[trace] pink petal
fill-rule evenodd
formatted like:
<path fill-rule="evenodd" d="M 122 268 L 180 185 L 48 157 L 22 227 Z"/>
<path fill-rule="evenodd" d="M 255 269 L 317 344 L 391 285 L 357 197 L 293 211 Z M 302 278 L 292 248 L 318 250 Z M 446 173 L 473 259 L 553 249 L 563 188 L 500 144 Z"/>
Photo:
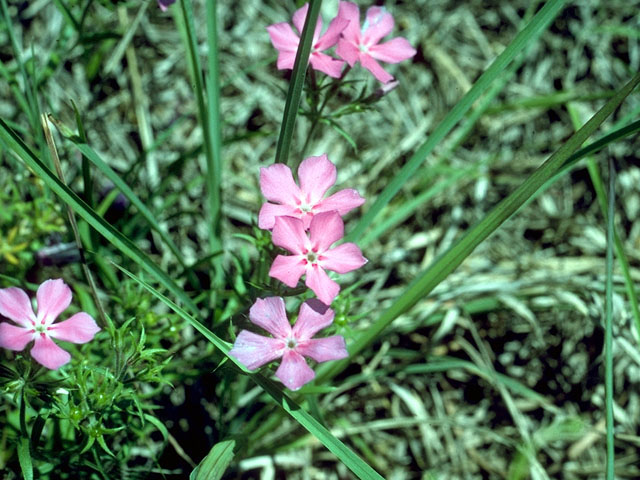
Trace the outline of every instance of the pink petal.
<path fill-rule="evenodd" d="M 228 353 L 238 360 L 249 369 L 253 370 L 281 356 L 285 348 L 285 341 L 278 339 L 265 337 L 245 330 L 243 330 L 237 337 L 233 347 Z"/>
<path fill-rule="evenodd" d="M 34 347 L 31 350 L 32 357 L 38 362 L 47 368 L 55 370 L 70 361 L 70 354 L 54 343 L 49 337 L 42 333 L 41 336 L 35 339 Z"/>
<path fill-rule="evenodd" d="M 306 4 L 295 12 L 292 19 L 293 23 L 299 32 L 302 34 L 308 11 L 309 3 L 304 3 Z M 313 36 L 312 46 L 316 44 L 323 25 L 322 18 L 319 16 L 317 20 L 316 25 Z"/>
<path fill-rule="evenodd" d="M 354 189 L 344 189 L 322 200 L 313 208 L 316 213 L 336 210 L 340 215 L 344 215 L 353 209 L 358 207 L 365 203 L 365 199 Z"/>
<path fill-rule="evenodd" d="M 274 337 L 282 339 L 289 337 L 292 330 L 287 317 L 284 301 L 281 297 L 268 297 L 264 299 L 258 298 L 252 306 L 249 314 L 251 322 L 259 326 L 273 335 Z"/>
<path fill-rule="evenodd" d="M 292 21 L 297 30 L 301 33 L 303 29 L 306 18 L 308 12 L 309 4 L 305 3 L 302 7 L 296 10 L 293 15 Z"/>
<path fill-rule="evenodd" d="M 351 2 L 341 1 L 339 5 L 337 17 L 347 21 L 348 23 L 344 30 L 340 33 L 345 41 L 357 47 L 360 43 L 361 34 L 360 25 L 360 17 L 359 8 L 356 4 Z M 344 56 L 343 58 L 348 61 Z"/>
<path fill-rule="evenodd" d="M 293 328 L 293 335 L 299 342 L 303 342 L 309 340 L 319 331 L 330 325 L 333 321 L 335 315 L 334 311 L 316 299 L 310 299 L 302 304 L 299 313 L 298 318 Z"/>
<path fill-rule="evenodd" d="M 320 264 L 323 268 L 343 274 L 359 268 L 367 263 L 367 259 L 363 257 L 361 251 L 358 246 L 353 243 L 345 243 L 325 252 L 325 253 L 320 256 Z"/>
<path fill-rule="evenodd" d="M 266 202 L 262 206 L 259 213 L 258 222 L 259 229 L 272 229 L 275 224 L 275 218 L 281 216 L 291 216 L 300 218 L 301 214 L 298 209 L 290 205 L 279 205 Z"/>
<path fill-rule="evenodd" d="M 323 254 L 332 244 L 341 239 L 344 235 L 344 224 L 340 216 L 336 210 L 329 212 L 324 212 L 316 214 L 312 219 L 310 225 L 310 238 L 312 246 L 318 253 Z"/>
<path fill-rule="evenodd" d="M 289 167 L 283 164 L 275 164 L 260 169 L 260 184 L 262 193 L 269 201 L 278 203 L 294 205 L 301 195 L 298 187 L 295 183 L 293 179 L 292 173 Z"/>
<path fill-rule="evenodd" d="M 288 256 L 278 255 L 274 260 L 269 272 L 269 276 L 281 281 L 291 288 L 296 287 L 301 276 L 306 272 L 305 259 L 301 256 Z"/>
<path fill-rule="evenodd" d="M 313 47 L 317 50 L 325 50 L 335 45 L 338 41 L 342 32 L 349 24 L 349 20 L 346 19 L 339 16 L 336 16 L 330 23 L 328 28 L 324 35 L 322 35 L 318 41 Z"/>
<path fill-rule="evenodd" d="M 34 339 L 34 331 L 27 328 L 18 327 L 5 322 L 0 323 L 0 347 L 12 350 L 19 351 L 24 349 L 27 343 L 28 343 Z"/>
<path fill-rule="evenodd" d="M 302 220 L 292 217 L 285 216 L 283 217 L 276 217 L 272 233 L 272 240 L 275 245 L 285 249 L 295 254 L 300 254 L 309 249 L 309 240 L 306 234 Z"/>
<path fill-rule="evenodd" d="M 363 26 L 364 32 L 362 36 L 362 43 L 368 46 L 376 44 L 385 36 L 389 34 L 393 30 L 394 24 L 393 16 L 383 8 L 375 6 L 367 9 L 365 26 Z"/>
<path fill-rule="evenodd" d="M 314 205 L 322 199 L 328 189 L 332 187 L 336 180 L 337 174 L 335 165 L 329 160 L 326 154 L 319 156 L 311 156 L 305 159 L 300 165 L 298 169 L 298 174 L 301 190 L 305 200 L 311 205 Z"/>
<path fill-rule="evenodd" d="M 271 41 L 275 49 L 279 51 L 290 52 L 296 53 L 299 42 L 299 37 L 294 32 L 290 25 L 285 22 L 280 22 L 266 27 Z"/>
<path fill-rule="evenodd" d="M 37 296 L 38 312 L 37 317 L 42 323 L 46 325 L 50 324 L 70 305 L 72 297 L 71 289 L 66 285 L 62 279 L 44 281 L 37 290 Z"/>
<path fill-rule="evenodd" d="M 329 306 L 341 290 L 338 284 L 329 278 L 325 271 L 320 266 L 315 266 L 307 270 L 307 271 L 305 284 L 315 293 L 319 300 Z"/>
<path fill-rule="evenodd" d="M 17 323 L 26 327 L 30 327 L 35 318 L 30 300 L 28 296 L 23 290 L 16 287 L 8 287 L 10 288 L 0 289 L 0 315 L 4 316 Z"/>
<path fill-rule="evenodd" d="M 376 60 L 371 56 L 367 54 L 361 54 L 360 59 L 361 65 L 372 73 L 377 80 L 383 83 L 387 83 L 391 81 L 394 77 L 384 70 Z"/>
<path fill-rule="evenodd" d="M 310 339 L 303 344 L 299 344 L 296 348 L 297 352 L 306 357 L 311 358 L 317 362 L 323 362 L 331 360 L 336 360 L 345 358 L 349 356 L 344 339 L 341 335 L 331 336 L 331 337 L 316 339 Z"/>
<path fill-rule="evenodd" d="M 280 51 L 278 56 L 276 65 L 279 70 L 289 69 L 293 69 L 295 61 L 296 52 L 290 52 Z"/>
<path fill-rule="evenodd" d="M 320 52 L 313 52 L 310 56 L 310 64 L 315 70 L 320 71 L 333 78 L 340 78 L 342 74 L 342 69 L 345 63 L 341 60 L 338 60 Z"/>
<path fill-rule="evenodd" d="M 285 386 L 291 390 L 297 390 L 310 381 L 315 377 L 315 373 L 307 364 L 304 357 L 292 350 L 288 350 L 284 353 L 282 362 L 275 374 Z"/>
<path fill-rule="evenodd" d="M 397 63 L 413 57 L 417 52 L 405 38 L 400 37 L 396 37 L 387 42 L 372 46 L 368 49 L 368 53 L 377 60 L 389 63 Z"/>
<path fill-rule="evenodd" d="M 360 55 L 360 51 L 358 47 L 351 42 L 343 38 L 339 40 L 335 51 L 337 55 L 348 63 L 350 67 L 353 67 L 355 63 L 359 60 Z"/>
<path fill-rule="evenodd" d="M 74 343 L 81 344 L 85 343 L 93 339 L 95 335 L 100 329 L 93 318 L 88 314 L 84 312 L 79 312 L 65 321 L 51 325 L 47 331 L 50 336 L 57 339 Z"/>

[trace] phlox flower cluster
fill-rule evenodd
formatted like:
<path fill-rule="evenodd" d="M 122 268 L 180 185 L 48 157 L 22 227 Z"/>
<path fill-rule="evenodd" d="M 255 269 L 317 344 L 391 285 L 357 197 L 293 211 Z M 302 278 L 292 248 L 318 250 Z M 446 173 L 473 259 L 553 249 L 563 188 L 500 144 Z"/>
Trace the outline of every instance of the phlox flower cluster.
<path fill-rule="evenodd" d="M 260 228 L 272 230 L 272 241 L 291 255 L 277 255 L 268 274 L 293 288 L 304 275 L 306 284 L 318 297 L 303 303 L 293 330 L 287 320 L 284 301 L 279 296 L 256 300 L 250 311 L 250 320 L 274 336 L 266 337 L 243 330 L 238 336 L 230 354 L 251 370 L 278 358 L 283 359 L 275 374 L 289 389 L 296 390 L 314 378 L 315 374 L 303 357 L 308 357 L 320 362 L 348 357 L 344 338 L 338 335 L 326 338 L 313 339 L 314 334 L 332 324 L 335 312 L 329 307 L 340 291 L 340 286 L 327 275 L 326 270 L 343 274 L 362 267 L 367 261 L 356 244 L 349 242 L 331 247 L 344 237 L 343 215 L 363 204 L 364 200 L 355 189 L 345 189 L 326 197 L 327 191 L 334 185 L 337 175 L 336 167 L 325 154 L 306 158 L 298 168 L 299 187 L 295 182 L 290 168 L 282 164 L 275 164 L 261 169 L 260 176 L 261 191 L 268 201 L 261 207 L 258 223 Z"/>
<path fill-rule="evenodd" d="M 393 16 L 382 7 L 373 6 L 367 10 L 364 21 L 361 26 L 359 8 L 354 2 L 340 1 L 337 16 L 331 21 L 326 32 L 321 36 L 323 22 L 319 17 L 314 32 L 309 62 L 312 68 L 335 78 L 341 78 L 345 61 L 351 68 L 358 62 L 366 69 L 370 71 L 379 82 L 387 83 L 393 80 L 393 76 L 383 69 L 379 62 L 398 63 L 414 56 L 416 51 L 405 38 L 396 37 L 382 43 L 383 38 L 390 34 L 394 26 Z M 300 41 L 300 37 L 287 22 L 272 24 L 267 28 L 272 44 L 278 50 L 277 69 L 293 69 L 295 57 Z M 292 20 L 297 31 L 301 34 L 308 10 L 308 3 L 294 13 Z M 335 46 L 336 59 L 324 52 Z"/>
<path fill-rule="evenodd" d="M 81 344 L 91 341 L 100 329 L 92 317 L 84 312 L 79 312 L 62 322 L 54 323 L 58 316 L 69 307 L 72 299 L 71 289 L 60 279 L 44 281 L 39 287 L 36 294 L 37 302 L 37 315 L 33 310 L 30 298 L 22 289 L 14 287 L 0 289 L 0 316 L 11 320 L 15 325 L 5 322 L 0 323 L 0 347 L 20 352 L 32 341 L 31 355 L 38 363 L 50 369 L 57 369 L 70 361 L 70 354 L 55 343 L 52 339 Z"/>

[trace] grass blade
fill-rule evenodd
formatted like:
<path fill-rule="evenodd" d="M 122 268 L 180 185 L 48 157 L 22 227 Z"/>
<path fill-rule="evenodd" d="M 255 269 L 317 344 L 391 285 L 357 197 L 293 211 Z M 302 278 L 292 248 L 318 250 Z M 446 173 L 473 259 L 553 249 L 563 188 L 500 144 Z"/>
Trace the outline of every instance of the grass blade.
<path fill-rule="evenodd" d="M 606 421 L 606 480 L 614 480 L 615 476 L 614 431 L 613 400 L 613 307 L 613 279 L 614 217 L 615 173 L 613 161 L 609 158 L 609 192 L 608 197 L 607 220 L 606 272 L 605 295 L 605 399 Z"/>
<path fill-rule="evenodd" d="M 296 56 L 289 89 L 287 93 L 283 118 L 282 125 L 276 149 L 275 163 L 287 163 L 295 121 L 299 105 L 313 39 L 313 35 L 320 10 L 322 0 L 311 0 Z"/>
<path fill-rule="evenodd" d="M 355 355 L 371 344 L 378 336 L 395 318 L 409 310 L 422 298 L 429 293 L 453 271 L 483 241 L 505 221 L 519 209 L 521 205 L 551 178 L 570 156 L 602 123 L 622 102 L 640 82 L 640 73 L 637 74 L 623 87 L 581 128 L 546 161 L 518 188 L 495 207 L 477 224 L 415 279 L 387 310 L 365 331 L 361 333 L 349 347 L 350 354 Z M 343 360 L 319 368 L 317 378 L 318 383 L 339 373 L 348 363 Z"/>
<path fill-rule="evenodd" d="M 559 12 L 564 4 L 564 0 L 550 0 L 534 17 L 480 77 L 469 91 L 450 111 L 427 139 L 412 156 L 407 163 L 383 190 L 374 203 L 364 214 L 352 232 L 346 237 L 346 241 L 357 241 L 372 222 L 388 204 L 407 181 L 413 177 L 420 166 L 433 150 L 462 118 L 484 91 L 495 81 L 499 80 L 501 74 L 514 58 L 542 33 Z"/>

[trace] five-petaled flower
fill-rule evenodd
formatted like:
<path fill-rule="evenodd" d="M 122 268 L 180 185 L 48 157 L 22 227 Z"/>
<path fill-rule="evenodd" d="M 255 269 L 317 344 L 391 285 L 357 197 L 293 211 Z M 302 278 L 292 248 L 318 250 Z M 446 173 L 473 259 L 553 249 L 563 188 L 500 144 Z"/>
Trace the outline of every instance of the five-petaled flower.
<path fill-rule="evenodd" d="M 79 344 L 89 342 L 100 329 L 91 316 L 84 312 L 77 313 L 65 321 L 54 324 L 55 319 L 70 305 L 72 297 L 71 289 L 61 279 L 43 281 L 37 291 L 38 314 L 34 314 L 30 299 L 24 291 L 15 287 L 0 289 L 0 314 L 20 326 L 15 326 L 5 322 L 0 323 L 0 347 L 18 351 L 23 350 L 29 342 L 34 341 L 34 345 L 31 351 L 31 355 L 37 362 L 50 369 L 57 369 L 70 361 L 70 354 L 54 343 L 51 338 Z"/>
<path fill-rule="evenodd" d="M 281 281 L 291 288 L 295 287 L 302 275 L 306 275 L 305 283 L 324 304 L 330 305 L 340 291 L 340 286 L 327 275 L 325 269 L 343 274 L 361 268 L 367 261 L 356 244 L 348 242 L 331 249 L 330 246 L 342 238 L 344 234 L 344 224 L 339 214 L 335 211 L 320 213 L 314 216 L 311 221 L 308 236 L 305 231 L 303 223 L 300 219 L 285 216 L 276 218 L 272 239 L 274 244 L 287 250 L 293 254 L 289 256 L 277 255 L 270 269 L 269 275 Z"/>
<path fill-rule="evenodd" d="M 335 78 L 340 78 L 344 62 L 321 52 L 332 47 L 337 43 L 341 33 L 348 24 L 348 20 L 338 17 L 333 19 L 324 35 L 320 36 L 323 23 L 319 16 L 314 32 L 309 62 L 313 68 Z M 300 42 L 300 38 L 286 21 L 268 26 L 267 28 L 272 44 L 278 50 L 277 69 L 293 69 L 297 50 Z M 307 3 L 293 14 L 293 24 L 301 35 L 309 7 Z"/>
<path fill-rule="evenodd" d="M 297 321 L 292 328 L 287 318 L 284 301 L 281 297 L 270 297 L 263 299 L 257 299 L 249 313 L 250 321 L 273 335 L 273 337 L 266 337 L 244 330 L 238 335 L 230 354 L 250 369 L 255 369 L 282 356 L 282 361 L 275 374 L 288 389 L 297 390 L 315 377 L 315 373 L 308 365 L 304 357 L 308 357 L 318 362 L 342 359 L 348 356 L 344 338 L 339 335 L 323 338 L 311 338 L 319 331 L 327 327 L 334 321 L 334 311 L 314 299 L 309 300 L 301 305 Z"/>
<path fill-rule="evenodd" d="M 343 31 L 336 49 L 336 54 L 347 62 L 351 67 L 358 61 L 380 81 L 386 83 L 393 80 L 393 76 L 384 70 L 378 62 L 397 63 L 412 57 L 416 54 L 416 50 L 412 47 L 406 39 L 399 37 L 394 38 L 384 43 L 379 43 L 381 39 L 390 33 L 394 26 L 394 18 L 382 7 L 374 6 L 367 9 L 366 18 L 361 30 L 359 21 L 360 15 L 358 6 L 353 2 L 340 1 L 337 18 L 348 21 L 348 25 Z"/>
<path fill-rule="evenodd" d="M 335 166 L 325 154 L 319 156 L 312 156 L 305 159 L 298 168 L 300 187 L 296 185 L 290 168 L 283 164 L 275 164 L 260 169 L 260 186 L 263 194 L 271 203 L 264 203 L 259 213 L 258 224 L 261 229 L 273 229 L 277 216 L 289 216 L 301 219 L 305 229 L 308 229 L 314 214 L 330 211 L 337 211 L 341 216 L 366 202 L 355 189 L 344 189 L 326 198 L 324 196 L 328 189 L 334 185 L 337 175 Z"/>

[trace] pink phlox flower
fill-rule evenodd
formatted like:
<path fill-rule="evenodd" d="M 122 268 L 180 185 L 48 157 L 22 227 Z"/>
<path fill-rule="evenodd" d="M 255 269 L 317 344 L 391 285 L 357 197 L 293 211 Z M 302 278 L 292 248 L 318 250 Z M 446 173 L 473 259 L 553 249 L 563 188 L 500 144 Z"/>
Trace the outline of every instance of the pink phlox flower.
<path fill-rule="evenodd" d="M 335 78 L 340 78 L 344 62 L 321 52 L 332 47 L 337 43 L 341 33 L 348 24 L 347 20 L 337 17 L 333 19 L 324 35 L 320 36 L 323 23 L 319 16 L 316 24 L 309 61 L 313 68 Z M 298 46 L 300 42 L 300 36 L 296 34 L 287 22 L 280 22 L 267 27 L 272 44 L 278 50 L 277 69 L 293 69 Z M 293 24 L 301 35 L 309 7 L 307 3 L 293 14 Z"/>
<path fill-rule="evenodd" d="M 327 327 L 333 322 L 334 314 L 332 310 L 315 299 L 308 300 L 301 305 L 297 321 L 292 328 L 287 318 L 284 301 L 281 297 L 270 297 L 257 300 L 251 308 L 249 315 L 251 322 L 269 332 L 274 337 L 266 337 L 244 330 L 237 337 L 230 354 L 250 369 L 255 369 L 282 356 L 282 361 L 275 374 L 286 387 L 292 390 L 297 390 L 314 378 L 316 374 L 308 365 L 304 357 L 308 357 L 318 362 L 341 359 L 348 357 L 344 338 L 339 335 L 323 338 L 312 339 L 317 332 Z"/>
<path fill-rule="evenodd" d="M 158 0 L 158 4 L 160 8 L 162 11 L 166 11 L 168 7 L 174 3 L 175 3 L 176 0 Z"/>
<path fill-rule="evenodd" d="M 335 165 L 324 155 L 309 157 L 302 162 L 298 169 L 300 188 L 296 185 L 290 168 L 283 164 L 275 164 L 260 169 L 260 184 L 263 195 L 272 203 L 264 203 L 259 213 L 258 224 L 261 229 L 273 229 L 276 217 L 283 216 L 289 216 L 301 219 L 307 230 L 314 215 L 322 212 L 335 211 L 342 215 L 363 204 L 365 200 L 355 189 L 344 189 L 324 199 L 325 194 L 335 183 L 337 174 Z"/>
<path fill-rule="evenodd" d="M 61 279 L 43 281 L 36 293 L 38 309 L 38 315 L 34 313 L 29 296 L 22 290 L 15 287 L 0 289 L 0 314 L 16 323 L 18 327 L 5 322 L 0 323 L 0 346 L 15 351 L 22 351 L 29 342 L 35 341 L 30 353 L 37 362 L 50 369 L 57 369 L 70 361 L 70 354 L 54 343 L 52 338 L 64 341 L 81 344 L 90 341 L 100 329 L 92 317 L 84 312 L 77 313 L 61 323 L 53 323 L 56 319 L 70 304 L 72 297 L 71 289 Z"/>
<path fill-rule="evenodd" d="M 341 18 L 349 22 L 347 26 L 343 31 L 336 49 L 336 54 L 348 63 L 351 67 L 358 61 L 380 81 L 386 83 L 392 81 L 394 77 L 384 70 L 378 62 L 397 63 L 412 57 L 417 53 L 405 38 L 395 37 L 384 43 L 380 43 L 381 39 L 389 34 L 394 26 L 394 17 L 382 7 L 373 6 L 367 10 L 365 22 L 360 29 L 360 15 L 358 6 L 353 2 L 340 1 L 337 18 Z"/>
<path fill-rule="evenodd" d="M 293 254 L 289 256 L 277 255 L 270 269 L 269 275 L 281 281 L 291 288 L 295 287 L 302 275 L 306 275 L 305 283 L 324 304 L 330 305 L 340 291 L 340 286 L 328 276 L 325 270 L 330 270 L 342 274 L 358 269 L 368 262 L 356 244 L 348 242 L 333 248 L 329 247 L 344 236 L 344 224 L 339 214 L 334 211 L 317 214 L 312 218 L 308 236 L 305 231 L 303 223 L 300 219 L 291 217 L 277 217 L 273 231 L 272 238 L 274 244 L 287 250 Z"/>

